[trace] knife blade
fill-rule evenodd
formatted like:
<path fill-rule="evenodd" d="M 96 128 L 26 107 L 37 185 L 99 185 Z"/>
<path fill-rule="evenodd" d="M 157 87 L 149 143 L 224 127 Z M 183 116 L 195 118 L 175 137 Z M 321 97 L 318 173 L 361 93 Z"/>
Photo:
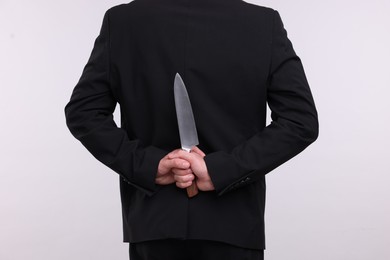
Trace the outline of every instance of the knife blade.
<path fill-rule="evenodd" d="M 181 148 L 189 153 L 193 147 L 199 144 L 195 121 L 188 93 L 185 85 L 179 73 L 176 73 L 174 83 L 174 96 L 176 112 L 179 130 L 181 144 Z M 193 197 L 198 194 L 198 189 L 194 180 L 191 186 L 187 188 L 187 194 L 189 198 Z"/>

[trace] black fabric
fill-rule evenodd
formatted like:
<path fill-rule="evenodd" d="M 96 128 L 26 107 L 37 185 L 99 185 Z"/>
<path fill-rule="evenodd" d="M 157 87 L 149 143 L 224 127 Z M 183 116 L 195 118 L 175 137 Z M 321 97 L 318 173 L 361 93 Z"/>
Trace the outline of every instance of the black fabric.
<path fill-rule="evenodd" d="M 246 249 L 223 243 L 210 241 L 196 240 L 180 240 L 168 239 L 166 240 L 159 240 L 130 244 L 129 250 L 130 256 L 130 260 L 214 260 L 218 259 L 229 260 L 264 260 L 264 250 Z"/>
<path fill-rule="evenodd" d="M 309 86 L 300 60 L 293 49 L 278 13 L 274 10 L 246 3 L 240 0 L 135 0 L 130 3 L 114 7 L 106 12 L 100 33 L 96 40 L 92 53 L 65 109 L 67 124 L 71 132 L 97 159 L 120 175 L 124 241 L 135 242 L 169 238 L 186 239 L 200 239 L 224 242 L 247 248 L 261 249 L 265 247 L 264 233 L 265 175 L 303 150 L 318 137 L 317 114 Z M 200 141 L 199 147 L 207 154 L 205 160 L 216 191 L 202 192 L 193 199 L 188 199 L 185 190 L 177 189 L 175 185 L 159 186 L 154 183 L 158 164 L 164 154 L 181 147 L 174 104 L 173 89 L 174 76 L 178 72 L 182 75 L 190 97 Z M 112 115 L 117 103 L 121 106 L 121 126 L 117 128 Z M 272 110 L 272 123 L 266 127 L 266 102 Z"/>

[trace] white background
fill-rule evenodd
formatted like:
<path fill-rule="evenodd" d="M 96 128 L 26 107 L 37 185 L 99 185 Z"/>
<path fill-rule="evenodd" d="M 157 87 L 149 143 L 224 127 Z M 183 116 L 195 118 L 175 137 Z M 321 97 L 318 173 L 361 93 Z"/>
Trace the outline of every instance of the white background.
<path fill-rule="evenodd" d="M 318 141 L 301 154 L 268 175 L 267 207 L 266 212 L 267 260 L 293 259 L 312 260 L 390 260 L 390 191 L 389 142 L 390 82 L 390 0 L 338 0 L 318 1 L 306 0 L 286 1 L 276 0 L 251 2 L 279 9 L 296 51 L 302 58 L 318 109 L 320 120 L 320 136 Z M 66 126 L 63 110 L 90 54 L 93 42 L 99 31 L 105 10 L 121 1 L 86 0 L 72 1 L 28 1 L 0 0 L 0 109 L 1 113 L 0 146 L 0 260 L 24 259 L 41 260 L 128 259 L 128 246 L 122 242 L 121 216 L 118 179 L 115 173 L 94 159 L 78 141 L 72 137 Z"/>

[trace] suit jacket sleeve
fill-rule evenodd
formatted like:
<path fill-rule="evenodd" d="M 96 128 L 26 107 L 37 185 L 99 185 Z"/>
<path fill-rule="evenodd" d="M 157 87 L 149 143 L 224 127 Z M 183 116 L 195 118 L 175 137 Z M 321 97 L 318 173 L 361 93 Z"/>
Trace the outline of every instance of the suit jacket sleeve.
<path fill-rule="evenodd" d="M 295 53 L 291 43 L 288 38 L 279 14 L 275 10 L 274 17 L 272 44 L 272 53 L 267 91 L 267 101 L 271 111 L 272 123 L 244 143 L 240 144 L 230 151 L 220 151 L 206 155 L 205 160 L 211 177 L 217 192 L 221 195 L 227 192 L 247 185 L 264 177 L 264 175 L 304 150 L 309 144 L 316 140 L 318 133 L 318 122 L 316 109 L 312 96 L 300 59 Z"/>
<path fill-rule="evenodd" d="M 125 130 L 117 127 L 113 119 L 113 113 L 115 109 L 117 101 L 110 87 L 109 62 L 110 58 L 109 25 L 109 11 L 107 11 L 104 17 L 103 24 L 100 33 L 95 42 L 93 50 L 80 79 L 74 89 L 70 100 L 65 109 L 67 125 L 74 136 L 101 162 L 119 174 L 126 181 L 149 195 L 156 191 L 155 178 L 159 161 L 166 153 L 166 152 L 150 145 L 146 147 L 138 140 L 129 140 L 128 136 Z"/>

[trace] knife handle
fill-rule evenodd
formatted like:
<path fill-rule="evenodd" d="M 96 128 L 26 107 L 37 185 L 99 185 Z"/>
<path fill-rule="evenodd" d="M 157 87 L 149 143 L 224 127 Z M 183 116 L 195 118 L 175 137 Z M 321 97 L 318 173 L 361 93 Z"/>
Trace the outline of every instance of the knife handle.
<path fill-rule="evenodd" d="M 189 198 L 191 198 L 195 196 L 199 193 L 198 188 L 196 184 L 196 181 L 194 180 L 191 186 L 186 189 L 187 190 L 187 194 Z"/>
<path fill-rule="evenodd" d="M 191 198 L 197 195 L 199 192 L 198 188 L 196 184 L 196 179 L 194 179 L 192 185 L 185 190 L 187 190 L 187 194 L 189 198 Z M 181 148 L 185 151 L 190 153 L 191 151 L 191 149 L 185 148 Z"/>

